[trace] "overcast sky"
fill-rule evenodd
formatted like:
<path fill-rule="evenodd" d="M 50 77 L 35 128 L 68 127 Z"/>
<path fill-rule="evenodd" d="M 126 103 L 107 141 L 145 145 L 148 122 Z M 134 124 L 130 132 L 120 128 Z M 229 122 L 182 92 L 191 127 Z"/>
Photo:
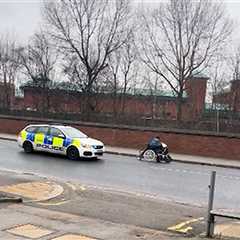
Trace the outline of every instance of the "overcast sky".
<path fill-rule="evenodd" d="M 8 32 L 10 34 L 14 34 L 18 40 L 22 42 L 26 42 L 29 37 L 33 34 L 33 32 L 39 28 L 39 24 L 41 20 L 41 4 L 42 0 L 0 0 L 0 33 L 4 33 Z M 240 0 L 225 0 L 228 12 L 231 17 L 235 20 L 235 24 L 239 26 L 240 20 Z M 156 3 L 160 1 L 165 1 L 163 0 L 132 0 L 135 2 L 142 2 L 152 4 Z"/>
<path fill-rule="evenodd" d="M 23 41 L 27 41 L 28 37 L 32 35 L 35 30 L 37 30 L 41 19 L 41 10 L 40 6 L 41 0 L 0 0 L 0 33 L 8 32 L 10 34 L 14 34 L 18 40 Z"/>

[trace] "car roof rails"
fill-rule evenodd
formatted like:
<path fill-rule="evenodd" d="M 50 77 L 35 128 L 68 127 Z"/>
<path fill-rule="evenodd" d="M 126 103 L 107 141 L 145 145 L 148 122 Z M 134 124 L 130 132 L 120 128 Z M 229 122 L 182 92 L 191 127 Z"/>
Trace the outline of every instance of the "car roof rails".
<path fill-rule="evenodd" d="M 26 125 L 50 125 L 48 123 L 36 122 L 31 122 Z"/>
<path fill-rule="evenodd" d="M 51 125 L 58 125 L 67 126 L 67 124 L 63 123 L 56 122 L 52 122 L 48 124 Z"/>

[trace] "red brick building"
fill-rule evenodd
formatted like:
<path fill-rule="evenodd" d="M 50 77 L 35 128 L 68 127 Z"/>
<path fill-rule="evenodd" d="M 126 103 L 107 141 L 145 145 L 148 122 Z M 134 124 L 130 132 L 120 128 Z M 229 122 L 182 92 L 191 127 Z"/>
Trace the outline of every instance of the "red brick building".
<path fill-rule="evenodd" d="M 1 82 L 0 83 L 0 108 L 12 108 L 14 103 L 15 95 L 15 88 L 14 84 L 7 83 Z"/>
<path fill-rule="evenodd" d="M 38 87 L 28 86 L 27 85 L 22 87 L 24 94 L 24 98 L 21 104 L 23 109 L 43 111 L 43 107 L 48 109 L 48 111 L 53 112 L 78 113 L 84 110 L 82 104 L 85 100 L 84 94 L 80 92 L 72 90 L 66 90 L 59 88 L 52 88 L 46 91 Z M 129 94 L 125 96 L 124 113 L 125 114 L 151 118 L 176 119 L 177 112 L 176 109 L 176 97 L 164 95 L 158 96 L 136 95 L 131 95 Z M 204 76 L 198 75 L 187 80 L 186 87 L 186 92 L 183 100 L 182 111 L 183 119 L 188 120 L 195 120 L 200 117 L 205 108 L 206 87 L 208 78 Z M 99 113 L 112 114 L 116 111 L 121 114 L 122 104 L 122 100 L 120 97 L 114 98 L 112 94 L 100 93 L 102 94 L 97 94 L 91 97 L 92 109 L 95 113 Z"/>
<path fill-rule="evenodd" d="M 230 110 L 236 112 L 240 112 L 240 80 L 232 80 L 231 83 L 230 88 L 224 91 L 213 96 L 213 104 L 218 105 L 220 108 Z"/>

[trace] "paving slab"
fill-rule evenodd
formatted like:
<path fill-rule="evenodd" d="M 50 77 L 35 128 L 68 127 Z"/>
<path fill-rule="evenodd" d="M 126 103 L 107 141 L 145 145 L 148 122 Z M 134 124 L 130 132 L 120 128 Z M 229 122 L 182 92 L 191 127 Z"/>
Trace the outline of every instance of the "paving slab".
<path fill-rule="evenodd" d="M 11 234 L 23 237 L 31 238 L 32 239 L 37 239 L 51 234 L 55 231 L 48 230 L 50 229 L 45 228 L 30 224 L 23 224 L 25 225 L 15 226 L 7 230 L 6 231 Z"/>
<path fill-rule="evenodd" d="M 216 224 L 214 231 L 215 236 L 222 237 L 226 237 L 239 238 L 240 240 L 240 222 L 238 221 L 236 222 L 231 222 L 220 224 Z"/>
<path fill-rule="evenodd" d="M 89 237 L 83 236 L 84 235 L 70 234 L 66 234 L 64 235 L 56 238 L 50 239 L 53 240 L 97 240 L 97 239 Z"/>

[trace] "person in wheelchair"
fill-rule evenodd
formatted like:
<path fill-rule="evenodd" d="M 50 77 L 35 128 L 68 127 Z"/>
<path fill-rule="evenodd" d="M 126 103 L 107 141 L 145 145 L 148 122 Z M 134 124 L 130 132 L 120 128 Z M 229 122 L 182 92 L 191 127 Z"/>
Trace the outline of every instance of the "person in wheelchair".
<path fill-rule="evenodd" d="M 144 150 L 140 151 L 140 155 L 138 157 L 139 160 L 145 160 L 150 161 L 155 160 L 158 162 L 164 161 L 164 162 L 168 163 L 172 161 L 172 159 L 168 152 L 168 148 L 166 144 L 160 141 L 159 137 L 157 136 L 149 140 L 146 148 Z"/>
<path fill-rule="evenodd" d="M 146 148 L 141 152 L 140 157 L 141 158 L 143 158 L 144 153 L 148 150 L 153 150 L 155 153 L 157 155 L 163 151 L 163 149 L 162 145 L 160 141 L 160 139 L 157 135 L 156 137 L 150 139 L 148 143 L 147 144 Z"/>
<path fill-rule="evenodd" d="M 146 147 L 145 151 L 149 149 L 153 150 L 156 154 L 157 155 L 163 151 L 163 147 L 160 141 L 160 138 L 157 136 L 155 137 L 149 140 L 151 141 L 148 142 L 147 149 Z"/>

